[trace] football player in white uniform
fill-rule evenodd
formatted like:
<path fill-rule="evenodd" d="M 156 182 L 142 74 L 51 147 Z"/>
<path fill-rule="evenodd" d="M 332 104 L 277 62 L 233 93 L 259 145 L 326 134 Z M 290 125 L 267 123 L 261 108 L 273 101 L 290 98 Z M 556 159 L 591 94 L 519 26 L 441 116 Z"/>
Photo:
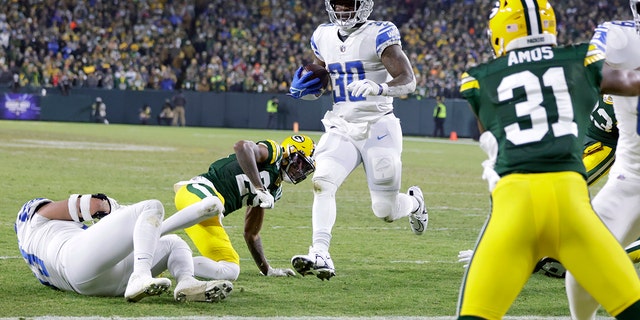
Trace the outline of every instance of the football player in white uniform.
<path fill-rule="evenodd" d="M 376 217 L 388 222 L 408 217 L 413 233 L 420 235 L 427 229 L 428 217 L 421 188 L 414 186 L 410 187 L 407 193 L 400 193 L 401 175 L 402 130 L 398 119 L 393 112 L 393 98 L 411 93 L 415 90 L 416 80 L 409 60 L 402 50 L 400 33 L 392 22 L 367 20 L 373 8 L 373 0 L 324 0 L 331 23 L 318 25 L 311 38 L 311 47 L 315 55 L 314 63 L 325 67 L 331 76 L 334 102 L 332 110 L 328 111 L 322 120 L 325 132 L 319 141 L 315 156 L 316 170 L 313 176 L 314 190 L 314 200 L 312 210 L 313 242 L 308 255 L 297 255 L 292 258 L 292 266 L 302 275 L 314 274 L 323 281 L 335 275 L 334 265 L 328 253 L 336 216 L 335 192 L 348 176 L 362 163 L 365 170 L 372 204 L 372 210 Z M 317 98 L 322 91 L 319 79 L 312 79 L 309 73 L 302 75 L 302 67 L 296 71 L 289 93 L 295 98 L 310 99 Z"/>
<path fill-rule="evenodd" d="M 168 269 L 177 282 L 173 297 L 178 301 L 193 301 L 216 302 L 225 298 L 233 288 L 231 282 L 225 280 L 201 281 L 194 278 L 194 264 L 190 247 L 177 235 L 161 235 L 175 230 L 163 229 L 164 208 L 159 200 L 148 200 L 125 206 L 102 194 L 73 194 L 67 200 L 55 201 L 43 198 L 37 198 L 26 202 L 18 213 L 15 226 L 20 252 L 36 277 L 42 284 L 64 291 L 72 291 L 82 295 L 101 296 L 124 296 L 127 301 L 135 302 L 145 297 L 164 293 L 171 285 L 170 279 L 153 277 Z M 182 217 L 181 221 L 174 220 L 177 227 L 192 224 L 200 220 L 209 218 L 215 214 L 212 203 L 200 203 L 184 209 L 173 215 Z M 101 218 L 97 223 L 91 224 L 96 218 Z"/>
<path fill-rule="evenodd" d="M 613 99 L 615 115 L 618 121 L 619 136 L 616 153 L 616 159 L 610 170 L 608 180 L 592 201 L 593 208 L 621 244 L 627 247 L 628 251 L 635 246 L 628 246 L 640 236 L 640 124 L 638 120 L 638 110 L 640 106 L 638 97 L 627 97 L 614 95 Z M 597 46 L 605 54 L 607 63 L 611 66 L 618 69 L 634 70 L 640 68 L 640 0 L 631 0 L 630 5 L 634 20 L 605 22 L 596 28 L 591 43 Z M 566 274 L 566 286 L 572 317 L 577 320 L 594 319 L 599 305 L 577 282 L 570 272 Z"/>

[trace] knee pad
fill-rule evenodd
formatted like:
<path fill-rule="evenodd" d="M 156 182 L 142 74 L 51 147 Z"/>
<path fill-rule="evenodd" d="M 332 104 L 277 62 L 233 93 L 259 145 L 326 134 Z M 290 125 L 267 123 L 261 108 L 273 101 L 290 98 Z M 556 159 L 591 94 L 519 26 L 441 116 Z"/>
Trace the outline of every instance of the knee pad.
<path fill-rule="evenodd" d="M 202 217 L 206 217 L 208 218 L 212 217 L 216 215 L 220 215 L 224 213 L 224 206 L 222 202 L 218 197 L 214 196 L 210 196 L 203 199 L 199 202 L 200 206 L 199 212 Z"/>
<path fill-rule="evenodd" d="M 398 156 L 391 150 L 385 148 L 375 147 L 367 150 L 367 155 L 366 159 L 367 163 L 367 176 L 370 182 L 376 185 L 393 185 L 399 180 L 401 167 L 401 162 Z"/>
<path fill-rule="evenodd" d="M 337 185 L 324 179 L 318 179 L 314 177 L 312 180 L 313 184 L 313 189 L 315 194 L 328 194 L 335 195 L 335 194 L 337 190 Z"/>
<path fill-rule="evenodd" d="M 150 214 L 155 218 L 153 219 L 158 219 L 158 223 L 159 225 L 162 221 L 164 217 L 164 208 L 162 204 L 159 200 L 154 199 L 148 200 L 144 201 L 142 213 L 143 212 Z"/>

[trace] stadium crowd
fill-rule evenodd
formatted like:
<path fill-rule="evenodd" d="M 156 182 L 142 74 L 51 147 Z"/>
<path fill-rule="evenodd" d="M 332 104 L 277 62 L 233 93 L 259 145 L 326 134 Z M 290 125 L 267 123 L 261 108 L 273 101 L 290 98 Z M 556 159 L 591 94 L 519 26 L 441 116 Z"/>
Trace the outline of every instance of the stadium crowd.
<path fill-rule="evenodd" d="M 309 37 L 317 25 L 328 21 L 323 0 L 249 0 L 245 1 L 201 0 L 141 0 L 135 1 L 113 0 L 8 0 L 0 11 L 0 84 L 20 89 L 95 87 L 120 90 L 171 90 L 180 88 L 184 90 L 286 93 L 293 73 L 309 56 Z M 397 25 L 403 37 L 403 48 L 411 60 L 417 77 L 416 97 L 458 97 L 458 82 L 461 72 L 470 66 L 491 58 L 491 50 L 486 37 L 486 17 L 495 0 L 399 0 L 390 2 L 377 1 L 370 19 L 389 19 Z M 629 18 L 628 2 L 619 0 L 564 0 L 554 2 L 558 22 L 559 44 L 589 41 L 595 25 L 606 20 Z"/>

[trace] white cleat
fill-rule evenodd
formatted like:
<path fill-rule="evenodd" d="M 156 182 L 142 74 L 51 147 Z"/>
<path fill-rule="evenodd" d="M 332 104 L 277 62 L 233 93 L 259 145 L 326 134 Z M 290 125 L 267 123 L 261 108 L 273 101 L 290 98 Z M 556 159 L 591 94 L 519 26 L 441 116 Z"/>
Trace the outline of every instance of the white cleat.
<path fill-rule="evenodd" d="M 171 281 L 166 278 L 154 278 L 147 276 L 132 275 L 129 280 L 126 288 L 125 295 L 126 300 L 130 302 L 136 302 L 146 297 L 151 296 L 159 295 L 167 291 L 171 286 Z"/>
<path fill-rule="evenodd" d="M 414 212 L 409 215 L 409 220 L 412 231 L 417 235 L 422 235 L 427 228 L 428 224 L 428 212 L 426 208 L 423 194 L 421 189 L 417 186 L 413 186 L 408 189 L 407 194 L 413 197 L 417 200 L 419 204 L 419 208 Z"/>
<path fill-rule="evenodd" d="M 230 294 L 233 289 L 233 284 L 229 281 L 223 280 L 201 281 L 194 278 L 189 280 L 185 280 L 177 284 L 174 293 L 175 300 L 179 302 L 219 302 L 225 299 Z"/>
<path fill-rule="evenodd" d="M 331 258 L 328 252 L 316 250 L 312 247 L 310 247 L 309 255 L 297 255 L 292 258 L 291 262 L 294 269 L 303 276 L 310 275 L 315 275 L 322 280 L 330 280 L 331 277 L 335 276 L 335 269 Z"/>

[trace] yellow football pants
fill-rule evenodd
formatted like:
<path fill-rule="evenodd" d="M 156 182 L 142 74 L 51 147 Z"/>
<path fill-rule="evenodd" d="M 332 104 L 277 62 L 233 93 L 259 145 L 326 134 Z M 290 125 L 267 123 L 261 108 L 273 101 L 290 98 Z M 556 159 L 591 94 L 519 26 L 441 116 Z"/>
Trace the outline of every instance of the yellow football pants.
<path fill-rule="evenodd" d="M 640 285 L 635 269 L 623 249 L 592 209 L 587 186 L 582 175 L 574 172 L 558 172 L 535 174 L 509 174 L 500 180 L 492 194 L 493 205 L 492 212 L 481 233 L 472 258 L 463 280 L 458 305 L 458 314 L 462 316 L 474 316 L 486 319 L 501 319 L 526 283 L 536 263 L 545 256 L 557 259 L 566 267 L 592 296 L 612 315 L 616 315 L 640 299 Z"/>
<path fill-rule="evenodd" d="M 233 247 L 229 238 L 221 222 L 221 215 L 214 216 L 184 230 L 191 239 L 201 255 L 209 258 L 215 261 L 226 261 L 240 264 L 239 255 Z M 189 185 L 184 185 L 177 191 L 174 199 L 177 210 L 180 210 L 192 204 L 199 202 L 203 196 L 201 192 L 196 193 L 189 190 Z M 217 196 L 224 203 L 224 198 L 212 189 L 213 193 L 209 196 Z"/>

